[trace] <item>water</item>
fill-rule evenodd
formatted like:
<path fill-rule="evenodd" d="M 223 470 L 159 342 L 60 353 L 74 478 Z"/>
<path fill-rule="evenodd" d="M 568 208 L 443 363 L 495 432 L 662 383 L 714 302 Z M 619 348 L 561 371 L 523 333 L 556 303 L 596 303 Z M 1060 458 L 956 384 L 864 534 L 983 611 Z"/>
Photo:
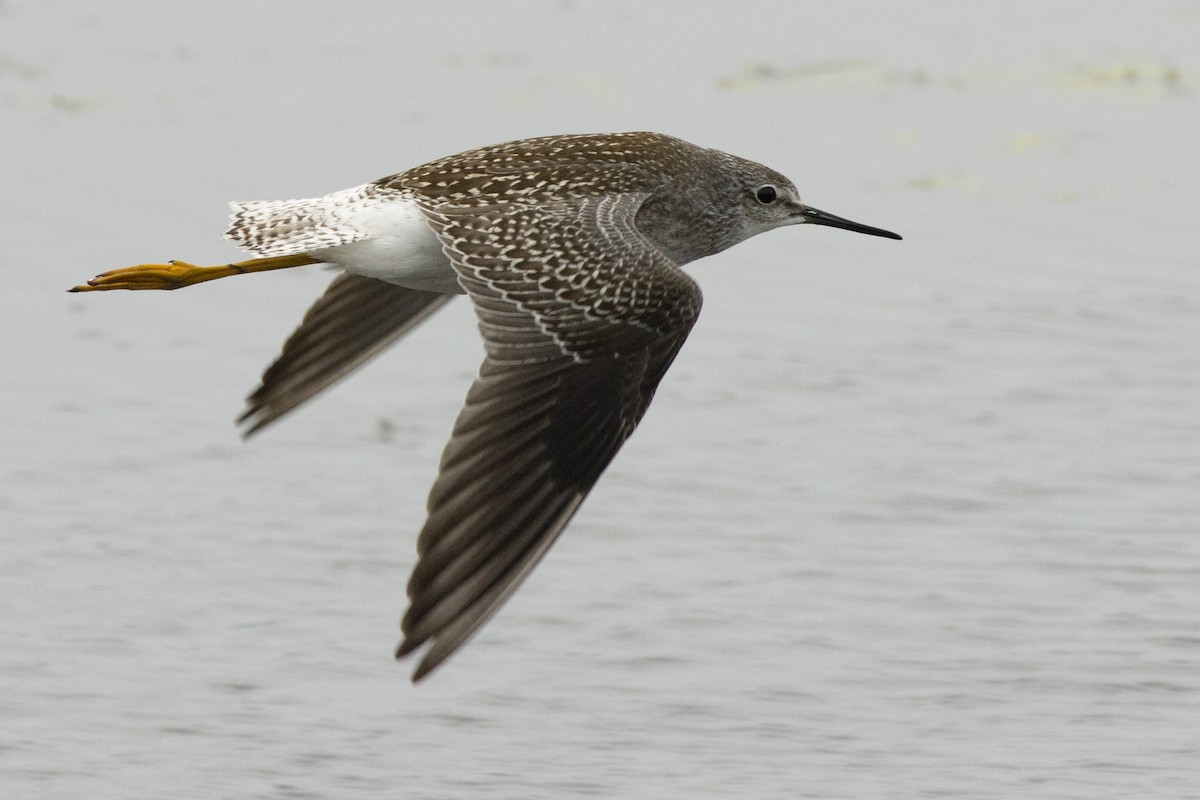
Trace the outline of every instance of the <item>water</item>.
<path fill-rule="evenodd" d="M 0 428 L 0 789 L 5 797 L 816 797 L 1200 797 L 1200 274 L 1195 270 L 1197 10 L 1187 3 L 1066 5 L 856 4 L 817 10 L 784 3 L 697 17 L 691 5 L 528 4 L 517 11 L 400 4 L 238 6 L 8 2 L 0 10 L 0 115 L 5 135 L 3 351 Z M 477 144 L 546 132 L 658 129 L 760 160 L 790 174 L 813 205 L 905 234 L 899 243 L 825 230 L 778 230 L 692 268 L 707 295 L 704 314 L 644 422 L 562 540 L 496 620 L 419 689 L 390 658 L 424 501 L 438 455 L 481 354 L 468 304 L 459 301 L 345 385 L 247 445 L 232 430 L 239 400 L 329 277 L 316 269 L 241 278 L 169 294 L 66 295 L 64 288 L 104 268 L 163 258 L 223 262 L 224 201 L 323 194 Z"/>

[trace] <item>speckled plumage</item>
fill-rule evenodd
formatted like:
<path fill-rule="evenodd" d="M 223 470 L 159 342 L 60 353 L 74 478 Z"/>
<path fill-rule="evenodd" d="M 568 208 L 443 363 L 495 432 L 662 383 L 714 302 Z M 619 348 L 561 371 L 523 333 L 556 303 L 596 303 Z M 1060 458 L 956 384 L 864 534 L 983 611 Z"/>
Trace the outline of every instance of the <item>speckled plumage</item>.
<path fill-rule="evenodd" d="M 375 184 L 367 184 L 318 198 L 296 200 L 232 202 L 231 225 L 224 236 L 261 256 L 283 256 L 330 248 L 360 240 L 370 235 L 355 220 L 365 211 L 389 201 L 395 193 L 387 192 L 381 193 Z"/>
<path fill-rule="evenodd" d="M 305 255 L 344 269 L 305 317 L 251 397 L 243 420 L 249 434 L 267 425 L 349 372 L 441 306 L 452 293 L 467 293 L 475 307 L 487 354 L 444 451 L 421 534 L 398 658 L 428 644 L 414 681 L 436 667 L 485 623 L 547 551 L 638 422 L 700 313 L 701 292 L 680 266 L 778 226 L 808 222 L 899 238 L 804 206 L 789 180 L 762 165 L 657 133 L 556 136 L 506 143 L 453 155 L 368 184 L 315 199 L 236 203 L 227 237 L 263 256 Z"/>

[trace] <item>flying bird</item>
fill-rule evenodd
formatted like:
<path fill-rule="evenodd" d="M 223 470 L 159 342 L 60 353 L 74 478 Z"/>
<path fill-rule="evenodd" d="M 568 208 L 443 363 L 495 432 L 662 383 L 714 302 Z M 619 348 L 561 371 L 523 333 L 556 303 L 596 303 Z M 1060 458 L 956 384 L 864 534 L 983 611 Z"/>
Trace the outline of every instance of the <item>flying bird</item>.
<path fill-rule="evenodd" d="M 419 558 L 411 576 L 397 659 L 425 647 L 412 679 L 417 682 L 460 648 L 490 618 L 544 556 L 641 418 L 701 311 L 701 291 L 681 267 L 771 229 L 810 223 L 898 240 L 901 236 L 823 212 L 802 202 L 792 181 L 763 165 L 658 133 L 634 132 L 553 136 L 508 142 L 463 152 L 360 186 L 312 199 L 232 203 L 232 222 L 225 236 L 258 256 L 250 260 L 208 267 L 176 261 L 111 270 L 69 291 L 175 289 L 223 277 L 323 263 L 342 270 L 307 313 L 253 393 L 239 421 L 248 437 L 330 386 L 409 331 L 459 293 L 468 295 L 477 315 L 486 355 L 444 450 L 417 545 Z"/>

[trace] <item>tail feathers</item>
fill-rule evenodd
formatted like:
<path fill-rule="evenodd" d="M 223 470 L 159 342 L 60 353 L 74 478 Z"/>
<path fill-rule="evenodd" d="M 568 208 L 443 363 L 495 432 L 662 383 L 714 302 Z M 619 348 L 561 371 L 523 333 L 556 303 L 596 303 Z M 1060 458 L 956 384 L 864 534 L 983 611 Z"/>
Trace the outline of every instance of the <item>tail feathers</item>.
<path fill-rule="evenodd" d="M 339 217 L 338 211 L 355 199 L 347 195 L 356 190 L 320 198 L 272 201 L 231 202 L 231 224 L 224 236 L 263 256 L 280 256 L 300 254 L 344 244 L 363 238 L 366 234 L 347 225 Z"/>

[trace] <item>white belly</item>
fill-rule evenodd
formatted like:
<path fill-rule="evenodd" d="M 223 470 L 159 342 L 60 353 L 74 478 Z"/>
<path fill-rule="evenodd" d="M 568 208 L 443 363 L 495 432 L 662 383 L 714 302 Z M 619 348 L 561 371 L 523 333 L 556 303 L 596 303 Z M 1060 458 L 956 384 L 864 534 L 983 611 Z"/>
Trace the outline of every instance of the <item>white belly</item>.
<path fill-rule="evenodd" d="M 343 220 L 342 224 L 349 222 L 367 236 L 356 241 L 309 252 L 312 257 L 334 264 L 348 272 L 382 280 L 409 288 L 440 293 L 463 293 L 449 259 L 445 256 L 437 239 L 426 223 L 423 214 L 411 203 L 393 202 L 354 209 L 352 220 Z"/>

